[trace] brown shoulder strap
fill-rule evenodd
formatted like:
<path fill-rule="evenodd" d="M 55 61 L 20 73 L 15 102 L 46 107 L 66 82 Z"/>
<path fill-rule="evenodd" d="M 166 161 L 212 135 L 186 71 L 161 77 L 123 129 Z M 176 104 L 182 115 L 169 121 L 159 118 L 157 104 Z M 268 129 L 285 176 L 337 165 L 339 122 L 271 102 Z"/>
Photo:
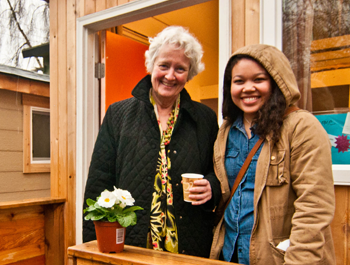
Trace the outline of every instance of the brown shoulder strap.
<path fill-rule="evenodd" d="M 254 155 L 257 151 L 261 145 L 263 143 L 264 139 L 260 138 L 254 146 L 248 155 L 236 178 L 232 188 L 231 191 L 230 197 L 226 203 L 225 208 L 224 206 L 224 213 L 233 196 L 245 173 L 249 166 L 252 159 Z"/>
<path fill-rule="evenodd" d="M 300 108 L 294 105 L 292 105 L 288 107 L 285 112 L 283 118 L 285 118 L 291 113 L 295 111 L 300 109 Z"/>
<path fill-rule="evenodd" d="M 250 152 L 247 157 L 237 176 L 233 185 L 229 199 L 227 201 L 223 210 L 223 215 L 232 198 L 245 173 L 248 168 L 253 157 L 261 145 L 263 143 L 264 139 L 260 138 Z M 286 117 L 291 113 L 299 109 L 297 106 L 293 105 L 287 108 L 283 117 L 285 118 Z"/>

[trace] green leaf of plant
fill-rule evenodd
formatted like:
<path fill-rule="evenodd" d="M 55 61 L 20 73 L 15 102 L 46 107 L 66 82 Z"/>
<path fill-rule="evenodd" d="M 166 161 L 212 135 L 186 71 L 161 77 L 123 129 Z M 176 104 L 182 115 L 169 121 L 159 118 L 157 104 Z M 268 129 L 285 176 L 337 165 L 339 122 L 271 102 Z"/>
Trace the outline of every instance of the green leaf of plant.
<path fill-rule="evenodd" d="M 129 212 L 122 215 L 117 216 L 117 219 L 121 226 L 126 227 L 136 224 L 137 220 L 136 214 L 133 212 Z"/>
<path fill-rule="evenodd" d="M 139 206 L 133 206 L 129 208 L 123 210 L 123 213 L 133 212 L 137 210 L 143 210 L 143 208 Z"/>
<path fill-rule="evenodd" d="M 116 222 L 117 220 L 117 216 L 108 216 L 108 221 L 111 222 Z"/>
<path fill-rule="evenodd" d="M 88 207 L 89 208 L 84 209 L 84 213 L 87 212 L 91 212 L 97 209 L 96 208 L 94 205 L 92 205 Z"/>
<path fill-rule="evenodd" d="M 84 218 L 86 220 L 91 220 L 91 218 L 95 215 L 92 213 L 87 214 Z"/>
<path fill-rule="evenodd" d="M 100 214 L 102 215 L 93 215 L 91 218 L 92 221 L 95 221 L 103 219 L 105 216 L 105 214 Z"/>
<path fill-rule="evenodd" d="M 88 206 L 89 206 L 93 205 L 97 202 L 91 199 L 87 199 L 86 202 Z"/>

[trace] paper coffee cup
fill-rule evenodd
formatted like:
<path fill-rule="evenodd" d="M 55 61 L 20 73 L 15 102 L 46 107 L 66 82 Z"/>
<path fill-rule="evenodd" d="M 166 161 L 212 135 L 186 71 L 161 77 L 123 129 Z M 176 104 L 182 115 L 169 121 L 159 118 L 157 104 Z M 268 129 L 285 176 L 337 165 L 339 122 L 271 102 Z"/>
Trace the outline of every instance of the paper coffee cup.
<path fill-rule="evenodd" d="M 204 178 L 204 176 L 200 174 L 192 173 L 185 173 L 181 175 L 182 177 L 183 191 L 184 201 L 188 202 L 192 202 L 196 201 L 189 198 L 189 193 L 190 195 L 189 189 L 193 187 L 194 186 L 193 182 L 196 180 L 199 180 Z"/>

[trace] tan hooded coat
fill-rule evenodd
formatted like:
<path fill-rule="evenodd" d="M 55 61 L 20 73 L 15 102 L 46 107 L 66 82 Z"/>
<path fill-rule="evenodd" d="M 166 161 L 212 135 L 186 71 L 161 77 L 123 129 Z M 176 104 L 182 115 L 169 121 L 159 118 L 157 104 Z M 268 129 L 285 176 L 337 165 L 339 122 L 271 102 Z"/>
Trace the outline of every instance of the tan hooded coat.
<path fill-rule="evenodd" d="M 274 143 L 267 137 L 262 148 L 258 161 L 256 171 L 254 197 L 254 223 L 251 236 L 250 249 L 250 264 L 301 264 L 305 265 L 330 264 L 335 264 L 335 257 L 330 225 L 333 218 L 335 208 L 334 189 L 332 173 L 331 148 L 327 134 L 316 118 L 308 112 L 303 110 L 298 110 L 288 115 L 283 124 L 281 131 L 281 138 L 278 143 Z M 295 78 L 287 58 L 278 50 L 272 46 L 262 45 L 251 45 L 238 50 L 232 55 L 243 54 L 251 56 L 261 63 L 275 81 L 286 98 L 287 106 L 293 105 L 299 99 L 300 95 Z M 222 199 L 219 205 L 219 210 L 224 206 L 230 195 L 230 191 L 225 168 L 225 157 L 226 141 L 231 124 L 225 121 L 221 127 L 214 148 L 214 170 L 221 183 L 222 193 Z M 221 218 L 214 235 L 210 258 L 218 259 L 223 246 L 225 230 L 223 218 Z M 277 248 L 278 243 L 290 238 L 290 246 L 286 252 Z"/>

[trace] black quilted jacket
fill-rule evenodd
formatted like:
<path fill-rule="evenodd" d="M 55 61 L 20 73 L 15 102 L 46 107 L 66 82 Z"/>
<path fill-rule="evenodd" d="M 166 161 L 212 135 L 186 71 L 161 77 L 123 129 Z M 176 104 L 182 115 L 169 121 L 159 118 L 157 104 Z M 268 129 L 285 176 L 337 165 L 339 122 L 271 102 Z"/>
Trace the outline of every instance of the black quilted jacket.
<path fill-rule="evenodd" d="M 137 225 L 127 228 L 125 244 L 146 247 L 146 240 L 149 227 L 149 219 L 154 180 L 160 148 L 160 133 L 153 107 L 149 100 L 149 90 L 152 86 L 150 76 L 146 76 L 137 85 L 132 92 L 134 97 L 129 99 L 112 104 L 108 109 L 95 144 L 86 187 L 84 202 L 88 198 L 95 199 L 104 189 L 113 190 L 113 186 L 128 190 L 136 200 L 135 205 L 141 206 L 145 210 L 136 212 L 138 220 Z M 181 93 L 179 117 L 174 129 L 168 153 L 171 160 L 171 169 L 168 173 L 172 178 L 176 222 L 178 229 L 179 253 L 205 257 L 209 257 L 212 238 L 213 220 L 214 216 L 213 209 L 218 203 L 221 196 L 220 185 L 213 171 L 213 145 L 216 138 L 218 128 L 216 115 L 211 109 L 197 102 L 193 102 L 184 88 Z M 193 206 L 189 203 L 183 201 L 183 193 L 181 179 L 181 173 L 202 173 L 211 185 L 213 196 L 211 200 L 202 206 Z M 84 242 L 96 240 L 93 221 L 84 221 L 83 228 L 83 238 Z"/>

